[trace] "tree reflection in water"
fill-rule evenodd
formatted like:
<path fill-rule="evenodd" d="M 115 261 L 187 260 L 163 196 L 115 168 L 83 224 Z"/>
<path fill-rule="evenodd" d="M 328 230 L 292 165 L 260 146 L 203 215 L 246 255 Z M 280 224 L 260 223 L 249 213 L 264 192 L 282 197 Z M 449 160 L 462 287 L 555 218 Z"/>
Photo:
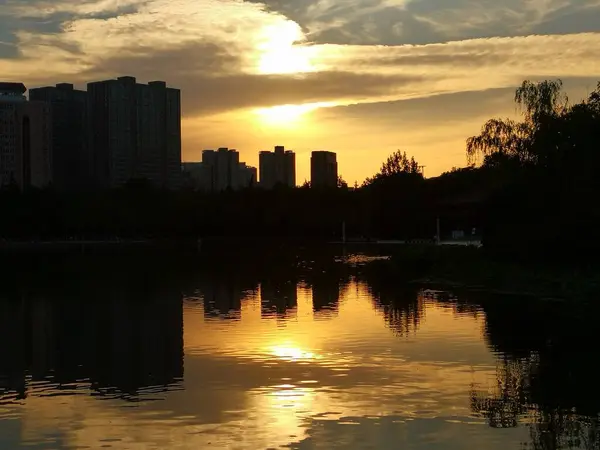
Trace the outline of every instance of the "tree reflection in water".
<path fill-rule="evenodd" d="M 600 399 L 596 318 L 600 308 L 591 302 L 562 302 L 478 293 L 459 292 L 457 296 L 407 283 L 420 274 L 413 271 L 403 275 L 388 272 L 383 261 L 363 266 L 334 263 L 334 255 L 315 256 L 307 250 L 307 255 L 270 251 L 259 257 L 233 259 L 238 253 L 227 254 L 197 267 L 197 261 L 168 262 L 150 258 L 124 259 L 117 265 L 93 258 L 84 264 L 77 258 L 63 265 L 40 263 L 40 273 L 20 269 L 5 275 L 0 296 L 0 334 L 14 343 L 0 350 L 0 402 L 17 400 L 28 393 L 27 385 L 52 373 L 55 382 L 69 385 L 83 378 L 92 382 L 98 394 L 106 394 L 105 387 L 117 387 L 119 391 L 111 394 L 126 399 L 135 399 L 143 392 L 176 389 L 183 375 L 183 357 L 181 297 L 202 299 L 205 318 L 213 320 L 240 320 L 241 307 L 248 297 L 261 292 L 261 314 L 266 319 L 282 319 L 296 312 L 298 283 L 311 289 L 314 318 L 327 319 L 338 314 L 341 293 L 353 283 L 366 288 L 389 329 L 401 337 L 417 332 L 425 316 L 427 302 L 433 302 L 460 315 L 485 316 L 484 334 L 488 345 L 497 355 L 496 384 L 491 392 L 481 392 L 472 387 L 470 400 L 473 414 L 484 418 L 491 427 L 506 428 L 524 425 L 529 426 L 531 439 L 523 447 L 547 450 L 569 448 L 600 449 Z"/>
<path fill-rule="evenodd" d="M 490 427 L 515 427 L 524 421 L 530 428 L 531 442 L 527 448 L 550 450 L 573 448 L 600 449 L 600 398 L 598 389 L 599 371 L 596 362 L 598 351 L 596 346 L 598 335 L 595 323 L 597 308 L 583 303 L 555 302 L 526 298 L 493 298 L 489 296 L 481 302 L 486 316 L 485 334 L 489 345 L 499 355 L 497 380 L 498 384 L 495 392 L 488 394 L 472 391 L 472 411 L 487 418 Z"/>
<path fill-rule="evenodd" d="M 397 278 L 380 270 L 364 270 L 359 277 L 369 286 L 377 309 L 381 310 L 389 327 L 400 336 L 417 331 L 425 313 L 425 302 L 430 301 L 454 310 L 456 314 L 485 315 L 484 334 L 489 347 L 497 356 L 497 383 L 492 392 L 478 392 L 473 386 L 471 394 L 471 407 L 474 414 L 485 418 L 490 427 L 507 428 L 525 425 L 530 429 L 531 442 L 523 443 L 524 448 L 544 450 L 573 449 L 600 449 L 600 370 L 596 363 L 600 352 L 597 346 L 599 332 L 596 323 L 600 308 L 592 302 L 544 300 L 532 297 L 506 296 L 481 292 L 477 293 L 461 292 L 458 296 L 448 292 L 412 287 L 410 283 L 401 284 Z"/>

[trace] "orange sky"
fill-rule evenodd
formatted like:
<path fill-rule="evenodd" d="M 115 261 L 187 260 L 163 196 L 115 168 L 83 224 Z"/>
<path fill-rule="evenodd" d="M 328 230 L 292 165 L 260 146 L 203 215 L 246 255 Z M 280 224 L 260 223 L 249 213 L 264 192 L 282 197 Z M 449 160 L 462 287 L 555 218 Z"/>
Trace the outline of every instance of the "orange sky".
<path fill-rule="evenodd" d="M 235 0 L 92 0 L 84 2 L 65 0 L 26 0 L 4 3 L 0 15 L 0 73 L 4 80 L 25 82 L 28 88 L 65 81 L 81 86 L 86 82 L 128 74 L 144 82 L 160 78 L 183 91 L 183 160 L 199 160 L 202 148 L 237 147 L 243 160 L 256 165 L 258 151 L 280 145 L 298 151 L 298 182 L 308 178 L 309 151 L 323 149 L 337 152 L 341 174 L 350 184 L 373 174 L 388 154 L 400 148 L 415 156 L 430 177 L 465 162 L 464 143 L 488 117 L 515 115 L 511 94 L 523 79 L 563 78 L 571 97 L 577 100 L 594 88 L 600 76 L 600 4 L 593 0 L 508 0 L 500 3 L 489 0 L 358 0 L 349 3 L 330 0 L 267 0 L 263 2 Z"/>

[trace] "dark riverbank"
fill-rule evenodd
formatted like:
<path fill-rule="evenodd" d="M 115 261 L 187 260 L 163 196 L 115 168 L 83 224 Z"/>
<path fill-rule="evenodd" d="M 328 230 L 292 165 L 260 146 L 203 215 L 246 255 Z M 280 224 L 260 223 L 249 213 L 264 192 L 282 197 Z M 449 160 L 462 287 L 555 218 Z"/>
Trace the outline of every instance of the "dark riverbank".
<path fill-rule="evenodd" d="M 252 271 L 260 271 L 268 267 L 270 272 L 289 271 L 304 273 L 315 271 L 334 273 L 341 275 L 365 275 L 385 283 L 413 284 L 440 289 L 482 291 L 550 298 L 568 298 L 588 302 L 600 293 L 600 268 L 597 264 L 581 260 L 566 260 L 555 262 L 507 259 L 499 258 L 481 248 L 462 246 L 406 245 L 392 245 L 332 244 L 318 241 L 271 239 L 273 240 L 206 241 L 198 257 L 200 263 L 210 270 L 218 271 L 222 268 L 240 267 Z"/>
<path fill-rule="evenodd" d="M 71 253 L 110 252 L 128 250 L 196 250 L 200 247 L 197 239 L 189 238 L 185 239 L 141 238 L 113 238 L 111 239 L 64 239 L 42 240 L 31 239 L 29 240 L 4 240 L 0 241 L 0 254 L 5 253 L 58 253 L 67 254 Z"/>
<path fill-rule="evenodd" d="M 228 271 L 241 271 L 275 277 L 292 273 L 297 276 L 313 273 L 328 273 L 343 276 L 365 275 L 387 284 L 410 284 L 456 291 L 481 291 L 551 298 L 566 298 L 589 302 L 600 293 L 600 268 L 595 264 L 567 261 L 562 263 L 526 262 L 499 259 L 488 254 L 484 249 L 460 246 L 331 244 L 325 241 L 297 238 L 237 239 L 213 237 L 204 239 L 156 240 L 68 241 L 3 243 L 0 247 L 0 258 L 10 258 L 12 272 L 19 276 L 32 270 L 44 273 L 51 267 L 67 265 L 77 267 L 85 261 L 100 268 L 117 264 L 143 271 L 156 265 L 162 260 L 168 260 L 175 266 L 219 275 Z"/>
<path fill-rule="evenodd" d="M 600 267 L 596 264 L 579 261 L 567 261 L 556 263 L 506 260 L 492 257 L 483 249 L 469 247 L 404 246 L 395 248 L 390 247 L 386 248 L 389 260 L 374 261 L 362 270 L 375 271 L 382 276 L 395 277 L 408 282 L 446 289 L 495 291 L 501 293 L 547 297 L 552 298 L 576 298 L 583 301 L 590 301 L 600 293 Z"/>

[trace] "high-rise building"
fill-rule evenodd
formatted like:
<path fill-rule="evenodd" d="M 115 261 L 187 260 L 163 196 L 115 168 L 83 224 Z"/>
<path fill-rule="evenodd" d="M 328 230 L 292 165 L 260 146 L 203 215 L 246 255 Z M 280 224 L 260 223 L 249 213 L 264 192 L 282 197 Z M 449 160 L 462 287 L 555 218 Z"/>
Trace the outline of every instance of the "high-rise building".
<path fill-rule="evenodd" d="M 292 151 L 286 151 L 284 146 L 276 146 L 273 152 L 267 151 L 260 151 L 259 156 L 260 185 L 267 189 L 271 189 L 277 185 L 292 187 L 296 187 L 296 168 L 295 153 Z"/>
<path fill-rule="evenodd" d="M 134 77 L 125 76 L 114 80 L 101 81 L 88 84 L 88 114 L 90 126 L 90 150 L 92 161 L 93 178 L 100 187 L 112 187 L 121 185 L 133 179 L 144 179 L 159 187 L 174 188 L 179 186 L 181 179 L 181 116 L 180 93 L 179 89 L 167 88 L 164 81 L 154 81 L 146 85 L 137 83 Z"/>
<path fill-rule="evenodd" d="M 202 154 L 202 163 L 207 166 L 205 174 L 209 179 L 210 191 L 221 191 L 234 187 L 235 181 L 235 174 L 239 161 L 239 153 L 235 150 L 222 147 L 217 150 L 204 150 Z"/>
<path fill-rule="evenodd" d="M 55 86 L 36 88 L 29 91 L 29 100 L 45 102 L 49 105 L 51 115 L 52 141 L 52 178 L 53 186 L 60 190 L 74 190 L 84 188 L 90 183 L 91 163 L 88 152 L 87 133 L 87 91 L 75 90 L 72 84 L 62 83 Z"/>
<path fill-rule="evenodd" d="M 325 187 L 329 187 L 333 188 L 337 187 L 338 177 L 338 169 L 336 155 L 335 153 L 326 151 L 313 151 L 311 158 L 311 187 L 321 188 Z"/>
<path fill-rule="evenodd" d="M 202 191 L 211 191 L 211 186 L 210 184 L 211 180 L 208 166 L 202 162 L 182 162 L 182 185 L 187 188 Z"/>
<path fill-rule="evenodd" d="M 0 186 L 15 185 L 22 189 L 33 187 L 41 188 L 50 184 L 52 180 L 51 163 L 52 165 L 50 111 L 48 105 L 42 102 L 27 101 L 25 96 L 26 88 L 22 83 L 0 83 Z"/>
<path fill-rule="evenodd" d="M 254 186 L 257 181 L 257 170 L 255 167 L 249 166 L 246 163 L 242 162 L 238 164 L 237 170 L 236 181 L 236 185 L 235 189 L 242 189 Z"/>
<path fill-rule="evenodd" d="M 236 190 L 250 187 L 256 183 L 257 176 L 257 172 L 256 168 L 249 166 L 245 163 L 239 161 L 239 153 L 235 150 L 231 150 L 227 148 L 219 148 L 217 151 L 213 150 L 204 150 L 202 153 L 202 163 L 183 163 L 182 166 L 185 176 L 191 186 L 199 190 L 216 192 L 231 189 Z"/>

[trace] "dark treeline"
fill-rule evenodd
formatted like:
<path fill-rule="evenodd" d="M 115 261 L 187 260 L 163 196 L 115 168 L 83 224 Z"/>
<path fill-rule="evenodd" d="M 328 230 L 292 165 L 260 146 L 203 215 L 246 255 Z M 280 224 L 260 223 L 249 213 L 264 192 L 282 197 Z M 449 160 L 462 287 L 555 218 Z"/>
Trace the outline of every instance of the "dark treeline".
<path fill-rule="evenodd" d="M 480 135 L 467 140 L 467 154 L 472 158 L 483 157 L 483 170 L 492 170 L 502 181 L 504 186 L 487 199 L 483 212 L 486 247 L 497 252 L 537 255 L 546 258 L 556 255 L 580 256 L 595 254 L 600 246 L 596 231 L 600 217 L 597 198 L 600 193 L 600 179 L 598 175 L 600 162 L 600 85 L 585 99 L 571 106 L 562 90 L 561 80 L 536 83 L 525 81 L 515 94 L 515 100 L 524 115 L 521 122 L 493 119 L 484 124 Z"/>
<path fill-rule="evenodd" d="M 399 173 L 378 178 L 355 190 L 344 185 L 336 189 L 316 189 L 306 186 L 292 189 L 283 187 L 267 190 L 259 188 L 213 193 L 197 192 L 185 189 L 175 192 L 156 189 L 141 181 L 113 190 L 100 192 L 58 193 L 50 189 L 21 193 L 10 191 L 0 192 L 0 202 L 9 219 L 0 223 L 0 237 L 7 239 L 61 239 L 72 237 L 83 239 L 150 237 L 279 237 L 322 239 L 341 239 L 343 221 L 349 238 L 366 237 L 383 239 L 432 238 L 436 231 L 436 215 L 440 210 L 432 205 L 440 200 L 450 200 L 445 179 L 425 180 L 420 173 Z M 469 217 L 463 224 L 468 227 L 477 222 Z M 464 210 L 457 210 L 459 217 L 465 216 Z M 470 188 L 465 185 L 456 190 Z"/>
<path fill-rule="evenodd" d="M 21 193 L 9 189 L 0 193 L 0 203 L 7 219 L 0 222 L 0 237 L 7 239 L 62 239 L 70 237 L 91 239 L 121 237 L 296 237 L 312 239 L 335 239 L 341 237 L 343 221 L 349 238 L 364 237 L 382 239 L 430 239 L 436 234 L 436 218 L 440 218 L 442 238 L 455 229 L 482 231 L 485 248 L 492 252 L 517 257 L 541 257 L 597 251 L 600 244 L 595 232 L 600 216 L 597 199 L 600 189 L 597 172 L 600 167 L 600 86 L 585 99 L 575 104 L 568 103 L 560 81 L 526 82 L 516 91 L 515 102 L 523 109 L 522 121 L 492 119 L 483 126 L 481 134 L 468 139 L 466 151 L 471 166 L 452 170 L 438 177 L 425 179 L 417 162 L 398 150 L 383 164 L 381 170 L 362 185 L 350 188 L 341 180 L 337 189 L 313 189 L 308 186 L 267 190 L 252 188 L 234 192 L 206 193 L 185 189 L 175 192 L 158 191 L 140 180 L 112 191 L 60 194 L 51 189 Z"/>

